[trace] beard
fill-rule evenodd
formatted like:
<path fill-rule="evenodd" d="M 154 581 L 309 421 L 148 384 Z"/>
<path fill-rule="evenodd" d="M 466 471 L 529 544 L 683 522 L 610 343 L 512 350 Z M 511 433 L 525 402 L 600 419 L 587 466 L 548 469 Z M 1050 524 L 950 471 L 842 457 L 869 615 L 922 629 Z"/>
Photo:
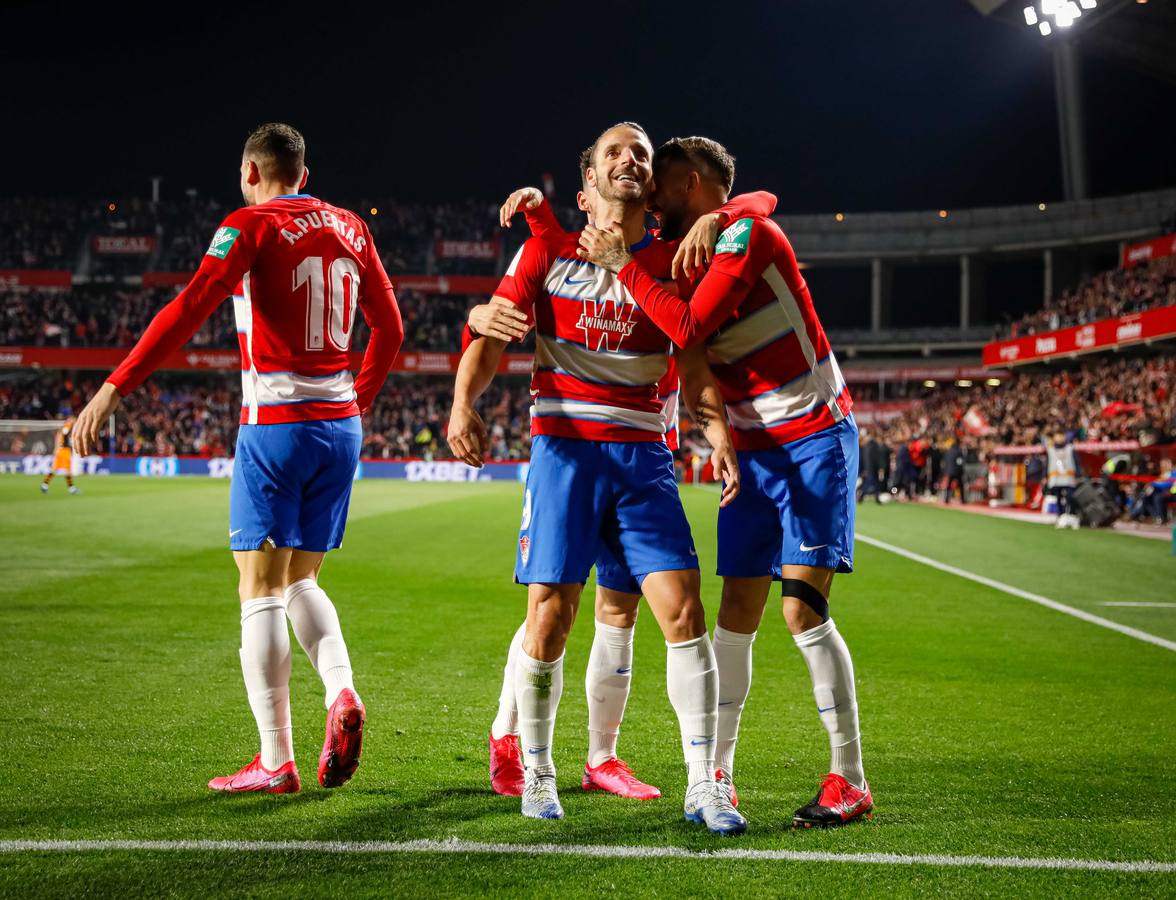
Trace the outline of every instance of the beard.
<path fill-rule="evenodd" d="M 670 241 L 679 239 L 684 236 L 687 230 L 686 223 L 686 215 L 684 211 L 669 211 L 662 208 L 661 213 L 661 226 L 660 235 L 661 239 Z"/>
<path fill-rule="evenodd" d="M 596 176 L 597 192 L 601 199 L 611 202 L 621 202 L 627 204 L 640 203 L 645 205 L 648 192 L 648 184 L 642 187 L 637 195 L 631 194 L 597 169 Z"/>

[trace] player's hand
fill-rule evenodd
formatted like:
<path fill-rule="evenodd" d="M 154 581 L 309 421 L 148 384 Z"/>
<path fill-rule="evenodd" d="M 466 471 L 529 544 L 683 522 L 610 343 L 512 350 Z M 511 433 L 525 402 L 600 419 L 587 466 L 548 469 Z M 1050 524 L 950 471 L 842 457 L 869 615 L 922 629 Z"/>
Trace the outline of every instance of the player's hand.
<path fill-rule="evenodd" d="M 488 446 L 488 433 L 482 418 L 472 406 L 461 406 L 455 405 L 451 412 L 447 435 L 447 441 L 456 458 L 475 468 L 482 468 L 484 454 Z"/>
<path fill-rule="evenodd" d="M 620 227 L 614 224 L 607 229 L 600 229 L 588 223 L 582 231 L 577 252 L 580 257 L 615 273 L 619 272 L 632 259 L 623 233 Z"/>
<path fill-rule="evenodd" d="M 121 398 L 112 384 L 105 382 L 79 415 L 74 425 L 73 434 L 74 449 L 82 456 L 88 456 L 98 447 L 101 429 L 120 404 Z"/>
<path fill-rule="evenodd" d="M 671 265 L 671 274 L 674 279 L 678 278 L 681 271 L 688 277 L 693 277 L 695 271 L 699 271 L 711 262 L 719 233 L 719 226 L 723 216 L 716 212 L 701 216 L 697 219 L 685 237 L 681 240 Z"/>
<path fill-rule="evenodd" d="M 711 458 L 712 467 L 715 478 L 723 484 L 720 507 L 726 507 L 739 494 L 741 485 L 739 465 L 735 451 L 729 442 L 714 448 Z"/>
<path fill-rule="evenodd" d="M 513 304 L 503 298 L 493 297 L 489 303 L 477 305 L 469 311 L 468 324 L 475 334 L 498 339 L 506 342 L 521 341 L 531 329 L 527 316 Z"/>
<path fill-rule="evenodd" d="M 511 228 L 511 217 L 522 208 L 534 210 L 544 201 L 544 195 L 538 188 L 530 187 L 525 187 L 514 191 L 510 194 L 500 209 L 500 225 L 504 228 Z"/>

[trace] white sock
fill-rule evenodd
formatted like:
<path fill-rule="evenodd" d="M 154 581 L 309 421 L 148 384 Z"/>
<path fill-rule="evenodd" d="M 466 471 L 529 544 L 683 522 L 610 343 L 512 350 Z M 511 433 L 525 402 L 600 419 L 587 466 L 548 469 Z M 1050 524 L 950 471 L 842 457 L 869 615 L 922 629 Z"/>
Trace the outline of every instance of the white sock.
<path fill-rule="evenodd" d="M 821 721 L 829 735 L 831 754 L 830 771 L 840 775 L 859 788 L 864 786 L 865 778 L 862 764 L 858 713 L 852 661 L 847 646 L 837 630 L 834 621 L 830 619 L 821 625 L 795 636 L 794 639 L 808 667 L 813 685 L 813 691 Z"/>
<path fill-rule="evenodd" d="M 491 737 L 497 741 L 508 734 L 518 734 L 518 711 L 516 701 L 514 677 L 517 655 L 521 648 L 526 626 L 525 620 L 519 627 L 512 639 L 503 673 L 503 682 L 500 694 L 498 710 L 491 727 Z"/>
<path fill-rule="evenodd" d="M 750 689 L 752 675 L 752 647 L 757 632 L 746 634 L 726 630 L 716 624 L 714 631 L 713 648 L 717 666 L 719 681 L 717 732 L 715 767 L 731 777 L 741 715 Z"/>
<path fill-rule="evenodd" d="M 543 775 L 555 775 L 552 755 L 552 745 L 556 715 L 563 686 L 563 655 L 553 663 L 532 659 L 520 645 L 516 659 L 515 678 L 520 744 L 525 767 Z"/>
<path fill-rule="evenodd" d="M 709 637 L 705 634 L 697 638 L 679 643 L 667 643 L 667 693 L 679 720 L 684 755 L 689 771 L 688 789 L 700 781 L 714 780 L 714 759 L 717 722 L 718 676 L 713 649 Z"/>
<path fill-rule="evenodd" d="M 260 733 L 261 764 L 268 770 L 275 770 L 293 759 L 292 734 L 289 695 L 289 680 L 291 668 L 291 651 L 284 607 L 281 598 L 275 596 L 251 599 L 241 604 L 241 642 L 240 655 L 244 680 L 250 705 Z"/>
<path fill-rule="evenodd" d="M 616 756 L 618 735 L 631 687 L 634 627 L 622 628 L 596 621 L 594 637 L 585 678 L 585 689 L 587 694 L 589 731 L 588 766 L 595 767 Z"/>
<path fill-rule="evenodd" d="M 297 638 L 323 682 L 325 689 L 325 704 L 328 710 L 343 689 L 354 689 L 352 669 L 337 613 L 333 603 L 313 578 L 308 577 L 299 580 L 288 586 L 285 593 L 286 610 Z"/>

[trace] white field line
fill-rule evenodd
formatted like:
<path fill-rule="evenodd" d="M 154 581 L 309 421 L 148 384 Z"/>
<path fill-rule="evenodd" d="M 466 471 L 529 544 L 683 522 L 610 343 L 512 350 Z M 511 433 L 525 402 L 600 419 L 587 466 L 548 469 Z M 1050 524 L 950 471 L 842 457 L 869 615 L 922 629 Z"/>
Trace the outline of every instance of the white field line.
<path fill-rule="evenodd" d="M 1176 603 L 1170 602 L 1147 602 L 1125 601 L 1109 601 L 1100 603 L 1101 606 L 1116 607 L 1149 608 L 1176 608 Z"/>
<path fill-rule="evenodd" d="M 858 533 L 856 539 L 864 543 L 931 567 L 1029 601 L 1087 622 L 1169 650 L 1176 653 L 1176 642 L 1113 621 L 1019 588 L 939 561 Z"/>
<path fill-rule="evenodd" d="M 1106 871 L 1138 873 L 1176 873 L 1176 863 L 1145 860 L 1127 861 L 1062 858 L 1040 858 L 881 853 L 841 853 L 789 850 L 726 849 L 696 851 L 673 847 L 560 844 L 520 844 L 451 840 L 419 840 L 392 842 L 184 840 L 0 840 L 0 853 L 51 852 L 73 853 L 129 851 L 152 852 L 305 853 L 344 854 L 476 854 L 534 856 L 579 856 L 627 859 L 736 860 L 811 863 L 850 863 L 884 865 L 915 865 L 1019 869 Z"/>

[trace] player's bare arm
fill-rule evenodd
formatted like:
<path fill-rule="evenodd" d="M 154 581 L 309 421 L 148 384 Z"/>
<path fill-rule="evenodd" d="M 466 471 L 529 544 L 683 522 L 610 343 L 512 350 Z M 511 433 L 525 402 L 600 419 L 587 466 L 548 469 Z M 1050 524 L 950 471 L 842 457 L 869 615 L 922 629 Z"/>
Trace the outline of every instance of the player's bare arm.
<path fill-rule="evenodd" d="M 102 426 L 117 409 L 121 401 L 121 396 L 111 383 L 105 382 L 79 415 L 74 427 L 74 446 L 80 456 L 88 456 L 97 447 Z"/>
<path fill-rule="evenodd" d="M 740 492 L 740 471 L 719 388 L 707 362 L 704 348 L 697 347 L 690 350 L 676 350 L 682 398 L 713 449 L 712 464 L 715 476 L 723 485 L 720 507 L 726 507 Z"/>
<path fill-rule="evenodd" d="M 461 359 L 456 377 L 453 402 L 446 439 L 456 458 L 473 467 L 482 468 L 483 456 L 488 446 L 488 431 L 474 405 L 490 384 L 497 369 L 507 342 L 489 337 L 485 337 L 472 343 Z"/>

